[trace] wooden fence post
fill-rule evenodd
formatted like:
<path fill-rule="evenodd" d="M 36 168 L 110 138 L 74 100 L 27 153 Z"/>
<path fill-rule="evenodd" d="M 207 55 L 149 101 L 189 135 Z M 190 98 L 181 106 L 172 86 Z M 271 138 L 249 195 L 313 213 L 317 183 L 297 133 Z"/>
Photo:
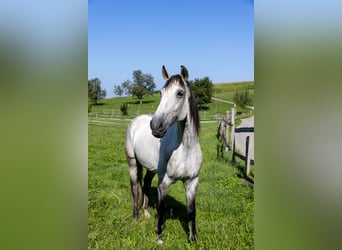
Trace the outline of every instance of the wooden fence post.
<path fill-rule="evenodd" d="M 231 122 L 232 126 L 231 131 L 232 149 L 232 164 L 235 164 L 235 117 L 236 111 L 234 106 L 231 110 Z"/>
<path fill-rule="evenodd" d="M 226 111 L 226 119 L 225 123 L 226 127 L 225 136 L 226 134 L 226 140 L 228 145 L 226 145 L 226 148 L 232 148 L 229 145 L 229 124 L 231 117 L 229 116 L 231 116 L 229 111 Z"/>
<path fill-rule="evenodd" d="M 245 172 L 246 176 L 249 176 L 250 174 L 250 136 L 247 136 L 246 139 L 245 157 Z"/>

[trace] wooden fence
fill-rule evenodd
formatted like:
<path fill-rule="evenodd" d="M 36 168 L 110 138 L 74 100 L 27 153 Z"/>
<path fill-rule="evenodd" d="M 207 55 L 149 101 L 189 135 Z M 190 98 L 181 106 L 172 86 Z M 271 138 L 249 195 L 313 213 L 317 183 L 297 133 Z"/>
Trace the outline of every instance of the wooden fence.
<path fill-rule="evenodd" d="M 227 111 L 225 116 L 221 117 L 218 113 L 217 122 L 218 120 L 218 130 L 217 137 L 226 150 L 230 150 L 232 153 L 232 164 L 236 164 L 236 157 L 237 157 L 244 161 L 245 165 L 244 172 L 246 176 L 250 176 L 250 164 L 254 165 L 254 159 L 251 159 L 251 150 L 255 147 L 251 147 L 250 136 L 246 136 L 246 142 L 245 152 L 241 152 L 241 153 L 236 150 L 236 135 L 240 133 L 254 133 L 254 127 L 244 127 L 236 128 L 235 126 L 236 110 L 234 106 L 231 111 Z"/>
<path fill-rule="evenodd" d="M 153 114 L 155 110 L 149 109 L 151 110 L 136 110 L 133 112 L 129 112 L 129 114 L 127 115 L 122 115 L 122 113 L 120 110 L 112 109 L 102 109 L 100 110 L 95 111 L 97 112 L 92 112 L 88 113 L 88 123 L 91 124 L 104 125 L 108 125 L 112 124 L 114 125 L 124 121 L 130 121 L 140 114 Z M 200 111 L 201 123 L 216 122 L 214 115 L 212 112 L 204 111 Z"/>

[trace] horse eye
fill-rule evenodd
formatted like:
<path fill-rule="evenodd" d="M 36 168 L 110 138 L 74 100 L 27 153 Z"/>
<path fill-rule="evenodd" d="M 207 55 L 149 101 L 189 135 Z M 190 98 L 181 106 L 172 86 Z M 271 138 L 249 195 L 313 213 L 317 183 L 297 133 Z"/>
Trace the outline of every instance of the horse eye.
<path fill-rule="evenodd" d="M 178 91 L 177 93 L 177 97 L 180 98 L 182 98 L 184 96 L 184 92 L 182 91 Z"/>

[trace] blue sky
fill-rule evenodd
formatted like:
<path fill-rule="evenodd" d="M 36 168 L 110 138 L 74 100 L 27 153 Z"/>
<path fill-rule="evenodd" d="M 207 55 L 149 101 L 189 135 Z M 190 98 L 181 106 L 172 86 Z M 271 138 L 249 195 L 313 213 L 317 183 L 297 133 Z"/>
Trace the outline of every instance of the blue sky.
<path fill-rule="evenodd" d="M 153 76 L 158 90 L 165 84 L 161 74 L 161 68 L 164 64 L 170 75 L 178 74 L 180 70 L 180 65 L 185 65 L 189 72 L 189 79 L 209 77 L 213 83 L 254 80 L 254 1 L 250 0 L 157 0 L 140 1 L 136 0 L 88 0 L 88 79 L 98 77 L 101 81 L 102 88 L 106 89 L 108 97 L 114 97 L 113 86 L 118 85 L 128 79 L 132 80 L 132 72 L 138 69 Z"/>

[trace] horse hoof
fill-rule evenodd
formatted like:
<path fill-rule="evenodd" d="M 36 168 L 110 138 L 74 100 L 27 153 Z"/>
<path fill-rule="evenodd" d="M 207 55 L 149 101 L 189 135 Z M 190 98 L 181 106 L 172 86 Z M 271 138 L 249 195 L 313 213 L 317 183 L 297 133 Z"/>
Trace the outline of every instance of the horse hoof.
<path fill-rule="evenodd" d="M 157 228 L 155 229 L 157 233 L 157 240 L 158 244 L 162 245 L 164 242 L 162 239 L 162 235 L 161 234 L 157 232 L 159 230 Z"/>
<path fill-rule="evenodd" d="M 148 220 L 151 216 L 147 209 L 146 210 L 145 208 L 144 213 L 145 216 Z"/>
<path fill-rule="evenodd" d="M 197 240 L 197 235 L 194 235 L 190 234 L 189 239 L 191 242 L 196 242 Z"/>
<path fill-rule="evenodd" d="M 161 235 L 159 235 L 157 239 L 158 244 L 162 245 L 164 242 L 162 239 Z"/>

